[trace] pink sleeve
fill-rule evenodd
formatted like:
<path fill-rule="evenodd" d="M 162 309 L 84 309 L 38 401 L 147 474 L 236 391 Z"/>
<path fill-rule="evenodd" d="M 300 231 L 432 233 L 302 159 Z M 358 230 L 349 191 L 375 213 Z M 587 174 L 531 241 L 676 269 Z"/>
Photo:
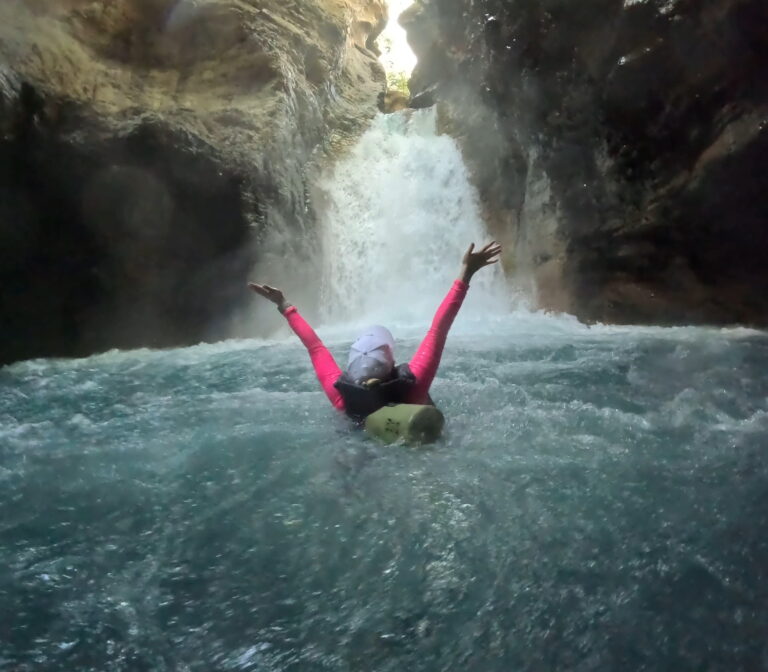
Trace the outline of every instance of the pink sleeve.
<path fill-rule="evenodd" d="M 409 364 L 410 368 L 416 379 L 416 384 L 409 397 L 410 403 L 422 403 L 426 401 L 429 390 L 437 371 L 449 330 L 462 304 L 468 289 L 468 284 L 460 280 L 456 280 L 436 312 L 429 330 Z"/>
<path fill-rule="evenodd" d="M 303 318 L 293 305 L 286 309 L 284 314 L 290 326 L 307 349 L 317 377 L 327 397 L 335 408 L 343 411 L 345 407 L 344 401 L 340 393 L 334 386 L 342 372 L 333 357 L 312 328 Z"/>

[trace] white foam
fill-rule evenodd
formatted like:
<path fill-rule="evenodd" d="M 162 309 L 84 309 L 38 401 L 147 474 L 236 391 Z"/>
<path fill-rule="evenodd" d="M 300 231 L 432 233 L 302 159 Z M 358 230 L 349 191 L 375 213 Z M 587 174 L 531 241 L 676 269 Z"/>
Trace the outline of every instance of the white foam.
<path fill-rule="evenodd" d="M 459 271 L 462 257 L 470 241 L 479 245 L 489 240 L 479 213 L 478 198 L 471 184 L 458 147 L 450 137 L 437 135 L 434 110 L 379 115 L 352 151 L 321 184 L 327 205 L 321 215 L 324 273 L 322 281 L 322 306 L 325 322 L 333 324 L 377 322 L 407 324 L 429 320 Z M 473 281 L 472 300 L 465 312 L 507 311 L 510 303 L 505 294 L 502 273 L 495 267 L 481 271 Z"/>

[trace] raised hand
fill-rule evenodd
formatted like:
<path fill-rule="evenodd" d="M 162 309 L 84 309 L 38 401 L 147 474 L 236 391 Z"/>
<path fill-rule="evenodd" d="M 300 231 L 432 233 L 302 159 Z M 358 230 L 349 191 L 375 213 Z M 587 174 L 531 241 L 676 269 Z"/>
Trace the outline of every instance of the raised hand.
<path fill-rule="evenodd" d="M 275 304 L 282 313 L 289 305 L 286 301 L 282 291 L 268 285 L 262 285 L 255 283 L 249 283 L 248 286 L 251 290 Z"/>
<path fill-rule="evenodd" d="M 475 253 L 474 248 L 474 242 L 470 245 L 462 260 L 463 264 L 461 278 L 463 281 L 468 283 L 472 276 L 483 267 L 497 263 L 500 260 L 498 256 L 501 252 L 501 245 L 494 240 Z"/>

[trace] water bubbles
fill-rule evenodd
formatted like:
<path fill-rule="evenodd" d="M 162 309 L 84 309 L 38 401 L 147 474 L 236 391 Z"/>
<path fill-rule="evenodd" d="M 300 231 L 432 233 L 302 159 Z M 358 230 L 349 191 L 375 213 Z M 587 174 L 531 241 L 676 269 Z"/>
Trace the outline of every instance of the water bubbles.
<path fill-rule="evenodd" d="M 261 642 L 247 649 L 241 654 L 237 658 L 235 662 L 236 667 L 244 667 L 248 666 L 252 663 L 257 662 L 260 657 L 260 654 L 265 652 L 272 648 L 271 644 L 267 642 Z"/>

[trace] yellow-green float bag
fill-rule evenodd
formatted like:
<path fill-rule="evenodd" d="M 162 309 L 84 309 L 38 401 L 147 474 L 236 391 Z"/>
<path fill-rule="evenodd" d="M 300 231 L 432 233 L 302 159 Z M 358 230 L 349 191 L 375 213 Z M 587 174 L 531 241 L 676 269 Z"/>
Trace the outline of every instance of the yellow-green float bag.
<path fill-rule="evenodd" d="M 444 424 L 444 416 L 436 407 L 429 405 L 399 404 L 397 405 L 385 406 L 367 417 L 364 424 L 366 431 L 373 436 L 387 443 L 392 443 L 401 440 L 408 444 L 426 444 L 435 442 L 441 434 Z"/>

